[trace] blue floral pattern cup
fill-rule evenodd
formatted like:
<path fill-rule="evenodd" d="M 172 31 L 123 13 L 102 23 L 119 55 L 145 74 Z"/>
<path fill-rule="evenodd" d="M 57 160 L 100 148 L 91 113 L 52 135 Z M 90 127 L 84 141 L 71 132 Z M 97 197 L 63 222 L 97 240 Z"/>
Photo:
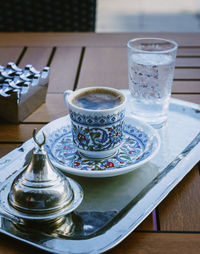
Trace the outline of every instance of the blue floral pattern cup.
<path fill-rule="evenodd" d="M 80 153 L 85 156 L 91 158 L 103 158 L 111 156 L 118 150 L 123 141 L 123 129 L 125 113 L 126 99 L 123 93 L 114 88 L 102 87 L 88 87 L 73 92 L 70 90 L 64 91 L 64 99 L 66 106 L 69 111 L 70 116 L 72 125 L 72 129 L 73 141 L 77 148 Z M 116 94 L 121 98 L 119 105 L 110 108 L 104 109 L 88 109 L 80 107 L 73 103 L 73 99 L 78 95 L 85 92 L 100 89 L 107 90 Z"/>

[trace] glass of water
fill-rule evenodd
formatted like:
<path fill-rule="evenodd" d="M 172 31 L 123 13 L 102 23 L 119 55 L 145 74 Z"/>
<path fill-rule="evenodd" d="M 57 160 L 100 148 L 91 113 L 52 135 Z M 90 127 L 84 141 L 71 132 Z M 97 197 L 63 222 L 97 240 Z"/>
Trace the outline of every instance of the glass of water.
<path fill-rule="evenodd" d="M 131 100 L 130 104 L 131 112 L 133 116 L 150 124 L 157 129 L 161 127 L 167 122 L 167 115 L 173 80 L 176 55 L 178 46 L 176 42 L 169 40 L 158 38 L 139 38 L 128 41 L 128 66 L 129 84 L 129 88 L 131 95 Z"/>

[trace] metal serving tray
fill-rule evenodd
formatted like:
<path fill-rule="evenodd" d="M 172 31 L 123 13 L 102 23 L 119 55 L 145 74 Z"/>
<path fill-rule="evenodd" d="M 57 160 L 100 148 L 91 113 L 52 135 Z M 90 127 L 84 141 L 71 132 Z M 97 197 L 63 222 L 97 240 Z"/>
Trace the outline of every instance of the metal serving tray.
<path fill-rule="evenodd" d="M 100 253 L 105 252 L 119 243 L 139 225 L 183 178 L 199 160 L 200 148 L 200 106 L 195 104 L 174 99 L 171 99 L 168 122 L 166 126 L 158 130 L 161 138 L 161 147 L 159 152 L 150 162 L 130 173 L 119 176 L 104 178 L 89 178 L 69 175 L 70 177 L 78 181 L 83 188 L 84 192 L 84 198 L 82 203 L 76 212 L 77 223 L 78 227 L 72 234 L 63 234 L 62 229 L 55 234 L 50 234 L 38 232 L 28 233 L 19 230 L 7 219 L 0 217 L 0 232 L 30 244 L 44 250 L 54 253 Z M 1 183 L 6 181 L 16 173 L 16 169 L 20 170 L 26 162 L 29 154 L 28 153 L 33 147 L 33 142 L 31 138 L 21 146 L 0 159 L 0 176 Z"/>

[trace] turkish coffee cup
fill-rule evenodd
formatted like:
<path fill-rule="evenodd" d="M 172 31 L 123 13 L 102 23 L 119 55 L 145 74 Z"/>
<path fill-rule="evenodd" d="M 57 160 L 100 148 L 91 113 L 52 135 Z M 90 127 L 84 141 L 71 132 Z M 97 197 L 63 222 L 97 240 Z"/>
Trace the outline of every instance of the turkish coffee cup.
<path fill-rule="evenodd" d="M 79 153 L 84 156 L 91 158 L 105 158 L 111 156 L 117 152 L 123 141 L 124 134 L 123 130 L 126 102 L 126 98 L 123 93 L 116 89 L 108 87 L 89 87 L 73 91 L 67 89 L 64 93 L 64 101 L 70 116 L 72 128 L 73 141 Z"/>

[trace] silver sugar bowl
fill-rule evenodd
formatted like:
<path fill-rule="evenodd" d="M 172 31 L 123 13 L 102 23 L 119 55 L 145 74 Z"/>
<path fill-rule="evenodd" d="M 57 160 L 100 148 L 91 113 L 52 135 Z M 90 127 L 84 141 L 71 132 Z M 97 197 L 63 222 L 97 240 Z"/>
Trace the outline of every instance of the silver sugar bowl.
<path fill-rule="evenodd" d="M 50 230 L 59 226 L 63 223 L 65 223 L 67 228 L 71 227 L 73 224 L 71 213 L 79 206 L 83 198 L 83 191 L 79 184 L 70 178 L 67 177 L 59 171 L 52 165 L 44 148 L 46 137 L 43 132 L 43 141 L 39 142 L 36 138 L 36 129 L 33 130 L 33 138 L 37 146 L 34 150 L 29 164 L 13 179 L 11 178 L 3 184 L 0 190 L 0 214 L 10 220 L 20 227 L 27 230 L 41 228 L 44 226 L 45 230 Z"/>

